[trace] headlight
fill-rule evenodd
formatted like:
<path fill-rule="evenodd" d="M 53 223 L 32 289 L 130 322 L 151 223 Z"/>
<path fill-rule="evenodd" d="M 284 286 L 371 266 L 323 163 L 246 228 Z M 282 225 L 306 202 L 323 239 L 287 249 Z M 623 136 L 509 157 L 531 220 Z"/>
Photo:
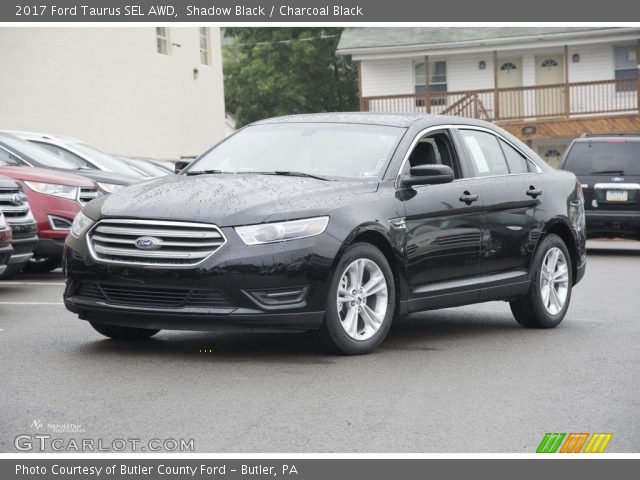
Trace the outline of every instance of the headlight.
<path fill-rule="evenodd" d="M 93 221 L 91 219 L 81 212 L 79 212 L 74 219 L 71 229 L 71 233 L 74 237 L 78 237 L 82 234 L 85 233 L 88 228 L 92 225 Z"/>
<path fill-rule="evenodd" d="M 103 190 L 108 193 L 112 193 L 124 187 L 124 185 L 114 184 L 109 183 L 97 182 L 97 184 L 101 190 Z"/>
<path fill-rule="evenodd" d="M 327 216 L 299 220 L 246 226 L 236 227 L 235 230 L 246 245 L 252 245 L 276 242 L 304 238 L 320 234 L 325 230 L 328 224 L 329 218 Z"/>
<path fill-rule="evenodd" d="M 78 196 L 78 187 L 66 185 L 37 182 L 29 181 L 25 181 L 25 184 L 31 189 L 39 193 L 56 196 L 73 200 L 76 200 Z"/>

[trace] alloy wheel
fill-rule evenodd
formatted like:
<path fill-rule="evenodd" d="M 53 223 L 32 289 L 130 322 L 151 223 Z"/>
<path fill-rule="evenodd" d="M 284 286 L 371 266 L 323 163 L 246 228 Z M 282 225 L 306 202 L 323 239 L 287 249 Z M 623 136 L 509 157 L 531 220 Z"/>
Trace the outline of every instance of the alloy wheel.
<path fill-rule="evenodd" d="M 569 289 L 569 278 L 568 263 L 564 254 L 561 249 L 553 246 L 546 254 L 542 263 L 540 283 L 540 288 L 543 304 L 548 313 L 552 315 L 557 315 L 564 307 L 567 297 Z"/>
<path fill-rule="evenodd" d="M 372 260 L 365 258 L 361 258 L 354 261 L 344 270 L 339 283 L 337 295 L 337 305 L 338 313 L 342 327 L 349 337 L 360 341 L 369 339 L 379 330 L 386 316 L 388 304 L 388 289 L 386 280 L 380 267 Z"/>

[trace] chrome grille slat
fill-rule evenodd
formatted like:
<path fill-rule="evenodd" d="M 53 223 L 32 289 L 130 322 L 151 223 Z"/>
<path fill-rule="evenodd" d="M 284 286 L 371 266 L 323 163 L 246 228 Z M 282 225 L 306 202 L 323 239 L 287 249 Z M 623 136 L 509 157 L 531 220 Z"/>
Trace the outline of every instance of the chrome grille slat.
<path fill-rule="evenodd" d="M 22 191 L 18 189 L 4 189 L 0 191 L 0 209 L 4 212 L 7 222 L 13 224 L 19 224 L 34 220 L 30 217 L 30 204 L 25 200 L 21 205 L 15 205 L 14 200 L 15 195 L 23 195 Z"/>
<path fill-rule="evenodd" d="M 78 201 L 82 203 L 87 203 L 96 198 L 100 195 L 98 190 L 94 188 L 80 188 L 78 195 Z"/>
<path fill-rule="evenodd" d="M 103 226 L 102 225 L 96 228 L 97 232 L 108 234 L 122 235 L 151 236 L 159 236 L 157 237 L 168 236 L 178 238 L 223 238 L 218 232 L 207 232 L 168 230 L 156 230 L 152 229 L 119 227 Z"/>
<path fill-rule="evenodd" d="M 105 263 L 176 267 L 197 265 L 221 248 L 226 243 L 226 239 L 217 225 L 187 222 L 122 219 L 105 219 L 98 222 L 87 235 L 91 254 L 95 260 Z M 148 249 L 137 247 L 136 240 L 141 237 L 152 237 L 155 242 L 153 248 Z"/>

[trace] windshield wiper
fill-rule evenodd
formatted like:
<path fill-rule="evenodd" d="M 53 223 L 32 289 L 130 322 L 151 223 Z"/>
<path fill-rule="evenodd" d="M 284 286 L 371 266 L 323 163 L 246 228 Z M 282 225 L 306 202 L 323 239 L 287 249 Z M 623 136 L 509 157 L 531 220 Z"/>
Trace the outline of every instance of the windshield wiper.
<path fill-rule="evenodd" d="M 625 174 L 623 170 L 604 170 L 600 171 L 595 171 L 589 173 L 591 174 L 612 174 L 623 175 Z"/>
<path fill-rule="evenodd" d="M 317 175 L 309 174 L 304 172 L 292 171 L 273 171 L 271 172 L 256 172 L 254 173 L 267 174 L 285 176 L 290 176 L 303 177 L 312 178 L 325 181 L 328 181 L 328 179 Z"/>
<path fill-rule="evenodd" d="M 188 176 L 194 175 L 213 174 L 219 174 L 226 173 L 221 170 L 217 169 L 211 169 L 209 170 L 203 170 L 187 171 L 186 174 Z"/>

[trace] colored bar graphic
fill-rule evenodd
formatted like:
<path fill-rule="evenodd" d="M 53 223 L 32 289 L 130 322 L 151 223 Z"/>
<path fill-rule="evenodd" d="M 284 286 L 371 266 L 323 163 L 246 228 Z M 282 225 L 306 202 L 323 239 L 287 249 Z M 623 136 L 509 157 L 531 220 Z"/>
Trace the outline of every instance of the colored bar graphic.
<path fill-rule="evenodd" d="M 580 453 L 582 447 L 586 441 L 589 436 L 589 433 L 570 433 L 567 438 L 562 447 L 559 453 Z"/>
<path fill-rule="evenodd" d="M 560 445 L 566 434 L 564 433 L 546 433 L 537 450 L 535 451 L 538 453 L 555 453 Z"/>
<path fill-rule="evenodd" d="M 594 433 L 591 438 L 585 449 L 584 453 L 603 453 L 612 437 L 612 433 Z"/>

